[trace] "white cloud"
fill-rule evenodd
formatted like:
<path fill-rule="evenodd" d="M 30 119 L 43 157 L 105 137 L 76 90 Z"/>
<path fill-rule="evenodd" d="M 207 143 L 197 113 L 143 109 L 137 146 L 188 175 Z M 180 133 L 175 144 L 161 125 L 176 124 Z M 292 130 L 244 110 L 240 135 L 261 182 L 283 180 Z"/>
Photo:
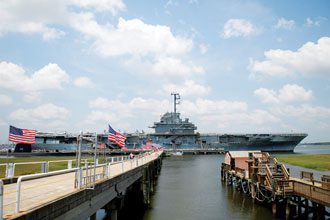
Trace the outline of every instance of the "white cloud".
<path fill-rule="evenodd" d="M 0 62 L 0 87 L 1 87 L 17 91 L 30 92 L 34 92 L 43 90 L 48 89 L 61 89 L 63 84 L 69 82 L 69 77 L 64 70 L 63 70 L 56 64 L 51 64 L 53 63 L 48 64 L 39 70 L 33 73 L 31 77 L 30 77 L 25 74 L 25 70 L 21 67 L 13 63 L 7 62 Z"/>
<path fill-rule="evenodd" d="M 95 86 L 93 82 L 89 79 L 91 78 L 85 77 L 79 77 L 75 79 L 73 83 L 74 83 L 75 86 L 83 88 L 93 88 Z"/>
<path fill-rule="evenodd" d="M 94 100 L 89 101 L 89 106 L 92 110 L 90 114 L 87 117 L 86 124 L 92 124 L 97 125 L 101 123 L 113 123 L 118 124 L 118 128 L 134 131 L 139 127 L 135 127 L 133 130 L 131 124 L 122 124 L 129 119 L 131 123 L 139 123 L 135 126 L 145 125 L 141 128 L 146 130 L 147 126 L 153 121 L 147 121 L 151 118 L 158 119 L 159 115 L 165 112 L 170 109 L 170 103 L 168 100 L 164 100 L 146 99 L 139 97 L 134 98 L 126 102 L 118 100 L 111 100 L 101 97 L 99 97 Z M 111 109 L 111 111 L 108 110 Z"/>
<path fill-rule="evenodd" d="M 24 101 L 31 103 L 35 103 L 41 101 L 41 92 L 35 91 L 30 91 L 32 92 L 25 93 L 23 97 L 24 99 Z"/>
<path fill-rule="evenodd" d="M 197 73 L 204 73 L 203 67 L 196 65 L 190 61 L 184 59 L 185 55 L 189 53 L 193 47 L 193 43 L 191 39 L 174 35 L 168 26 L 146 24 L 142 20 L 138 19 L 126 20 L 120 17 L 116 28 L 109 24 L 105 25 L 101 25 L 96 22 L 93 14 L 89 13 L 83 13 L 73 18 L 71 23 L 73 27 L 85 35 L 86 38 L 94 41 L 93 48 L 97 53 L 103 56 L 120 56 L 129 55 L 129 58 L 124 62 L 124 66 L 131 72 L 141 72 L 145 74 L 168 76 L 177 75 L 189 75 Z"/>
<path fill-rule="evenodd" d="M 149 54 L 156 55 L 178 56 L 186 53 L 190 51 L 192 47 L 192 40 L 178 36 L 174 36 L 171 30 L 168 26 L 154 25 L 150 25 L 145 23 L 139 19 L 126 20 L 120 17 L 116 28 L 109 25 L 105 26 L 99 25 L 92 14 L 84 13 L 76 17 L 72 24 L 75 28 L 86 35 L 95 39 L 94 46 L 99 53 L 105 56 L 117 56 L 126 54 L 144 56 Z"/>
<path fill-rule="evenodd" d="M 164 57 L 159 57 L 153 60 L 143 59 L 135 57 L 126 61 L 123 66 L 131 72 L 140 74 L 145 75 L 150 75 L 175 78 L 180 77 L 187 77 L 192 75 L 201 74 L 205 72 L 204 68 L 201 66 L 197 66 L 190 61 L 184 63 L 181 58 L 173 57 L 166 56 Z"/>
<path fill-rule="evenodd" d="M 180 59 L 172 57 L 163 57 L 159 59 L 154 63 L 153 63 L 151 68 L 151 72 L 156 74 L 157 75 L 164 75 L 183 76 L 187 76 L 192 74 L 196 74 L 204 73 L 204 68 L 200 66 L 196 66 L 191 62 L 185 63 Z"/>
<path fill-rule="evenodd" d="M 247 103 L 238 101 L 214 100 L 198 99 L 193 102 L 191 101 L 183 101 L 181 106 L 179 106 L 182 115 L 188 116 L 196 121 L 200 128 L 205 132 L 215 131 L 222 128 L 226 132 L 240 132 L 238 133 L 255 131 L 261 129 L 260 131 L 265 132 L 266 126 L 269 131 L 270 126 L 268 125 L 280 122 L 281 120 L 271 113 L 265 110 L 257 109 L 249 112 Z"/>
<path fill-rule="evenodd" d="M 295 26 L 295 21 L 293 20 L 287 20 L 284 18 L 280 18 L 275 26 L 277 28 L 281 28 L 289 30 L 292 30 Z"/>
<path fill-rule="evenodd" d="M 299 118 L 301 120 L 312 120 L 314 119 L 314 122 L 318 122 L 315 119 L 325 119 L 330 120 L 330 108 L 319 106 L 312 106 L 307 104 L 303 104 L 299 106 L 286 105 L 288 106 L 286 106 L 276 107 L 272 109 L 272 112 L 279 115 L 293 117 Z"/>
<path fill-rule="evenodd" d="M 298 85 L 294 84 L 286 84 L 278 92 L 264 88 L 260 88 L 254 91 L 254 94 L 260 98 L 263 103 L 269 103 L 276 104 L 283 103 L 302 102 L 306 102 L 312 99 L 313 95 L 312 91 L 311 90 L 307 90 L 304 88 Z"/>
<path fill-rule="evenodd" d="M 93 110 L 87 117 L 86 123 L 91 124 L 99 122 L 106 122 L 104 123 L 112 122 L 116 122 L 122 118 L 119 117 L 115 114 L 111 112 L 107 112 L 98 110 L 97 111 Z"/>
<path fill-rule="evenodd" d="M 211 88 L 210 87 L 199 84 L 192 80 L 188 80 L 181 84 L 171 84 L 163 85 L 163 93 L 168 94 L 169 94 L 172 92 L 177 92 L 184 96 L 201 97 L 209 94 L 211 90 Z"/>
<path fill-rule="evenodd" d="M 50 63 L 40 69 L 36 71 L 30 76 L 26 75 L 25 71 L 22 67 L 10 62 L 0 62 L 0 87 L 20 92 L 24 92 L 23 99 L 27 102 L 36 102 L 41 100 L 42 91 L 52 89 L 62 89 L 64 84 L 69 83 L 69 77 L 67 73 L 63 70 L 56 64 Z"/>
<path fill-rule="evenodd" d="M 122 0 L 104 0 L 100 1 L 90 0 L 70 0 L 71 4 L 73 4 L 76 6 L 82 7 L 85 8 L 92 8 L 98 11 L 109 11 L 114 15 L 116 15 L 118 11 L 122 11 L 125 10 L 126 7 Z"/>
<path fill-rule="evenodd" d="M 32 84 L 35 84 L 34 88 L 35 90 L 54 89 L 60 89 L 62 88 L 62 84 L 70 82 L 69 81 L 69 75 L 56 64 L 50 63 L 45 66 L 39 70 L 35 72 L 32 76 L 31 81 Z"/>
<path fill-rule="evenodd" d="M 251 35 L 257 34 L 258 33 L 258 29 L 249 21 L 242 19 L 230 19 L 224 24 L 223 36 L 225 39 L 233 37 L 239 37 L 241 36 L 245 37 Z"/>
<path fill-rule="evenodd" d="M 307 101 L 312 100 L 313 94 L 311 90 L 305 90 L 305 88 L 295 84 L 288 84 L 284 86 L 280 89 L 279 94 L 279 100 L 286 102 Z"/>
<path fill-rule="evenodd" d="M 204 55 L 204 53 L 205 55 L 208 50 L 209 46 L 209 45 L 201 44 L 199 45 L 200 53 Z"/>
<path fill-rule="evenodd" d="M 275 91 L 273 90 L 268 89 L 264 88 L 260 88 L 256 90 L 255 89 L 254 94 L 260 98 L 263 103 L 279 103 L 279 100 Z"/>
<path fill-rule="evenodd" d="M 208 124 L 213 124 L 227 132 L 238 132 L 240 133 L 245 132 L 249 132 L 249 133 L 253 130 L 253 132 L 265 132 L 265 128 L 259 126 L 263 126 L 270 127 L 266 125 L 277 123 L 282 121 L 274 115 L 264 110 L 257 109 L 251 112 L 241 112 L 225 113 L 221 113 L 217 115 L 208 115 L 202 117 L 202 121 L 204 121 Z M 232 131 L 227 131 L 230 129 Z"/>
<path fill-rule="evenodd" d="M 65 35 L 65 32 L 59 29 L 54 27 L 54 25 L 67 25 L 70 20 L 77 15 L 68 8 L 75 5 L 76 9 L 88 8 L 94 9 L 97 11 L 109 11 L 114 14 L 125 9 L 125 4 L 120 0 L 106 0 L 98 1 L 86 0 L 82 1 L 76 0 L 63 1 L 41 0 L 35 0 L 33 1 L 11 1 L 0 3 L 0 36 L 9 32 L 17 32 L 30 34 L 35 33 L 41 34 L 44 40 L 47 40 L 59 38 Z"/>
<path fill-rule="evenodd" d="M 63 17 L 66 17 L 68 13 L 66 11 L 64 6 L 63 1 L 48 1 L 36 0 L 31 2 L 23 1 L 12 1 L 4 2 L 0 4 L 0 35 L 10 32 L 18 32 L 31 34 L 32 33 L 38 33 L 42 34 L 44 40 L 48 40 L 60 37 L 64 35 L 64 32 L 58 29 L 51 26 L 55 23 L 62 22 Z"/>
<path fill-rule="evenodd" d="M 125 9 L 125 4 L 120 0 L 110 0 L 94 1 L 90 0 L 82 1 L 77 0 L 63 1 L 48 1 L 36 0 L 31 3 L 20 1 L 0 5 L 0 35 L 8 32 L 41 33 L 44 39 L 58 38 L 65 34 L 59 28 L 66 27 L 72 28 L 82 34 L 86 41 L 91 44 L 91 49 L 99 55 L 104 56 L 125 56 L 129 55 L 128 59 L 133 59 L 137 65 L 146 69 L 146 73 L 161 75 L 168 71 L 171 73 L 176 72 L 187 74 L 204 71 L 202 67 L 185 60 L 185 56 L 190 52 L 193 46 L 193 42 L 191 39 L 174 34 L 169 26 L 146 24 L 140 19 L 134 19 L 126 20 L 120 17 L 116 26 L 109 23 L 100 24 L 96 19 L 95 12 L 104 11 L 109 11 L 114 14 Z M 87 9 L 96 9 L 91 11 Z M 74 6 L 74 11 L 71 6 Z"/>
<path fill-rule="evenodd" d="M 134 98 L 127 102 L 126 103 L 118 100 L 111 100 L 101 97 L 99 97 L 94 100 L 89 101 L 89 107 L 95 109 L 111 109 L 116 112 L 120 112 L 120 114 L 124 114 L 126 116 L 133 116 L 132 111 L 139 109 L 147 110 L 151 110 L 151 112 L 155 110 L 154 107 L 156 106 L 160 107 L 163 106 L 167 107 L 170 103 L 166 100 L 161 101 L 152 99 L 146 99 L 139 97 Z M 159 110 L 156 110 L 157 114 L 158 114 Z"/>
<path fill-rule="evenodd" d="M 9 98 L 9 96 L 0 94 L 0 106 L 7 106 L 12 104 L 12 100 L 10 96 Z"/>
<path fill-rule="evenodd" d="M 250 71 L 252 78 L 259 74 L 267 75 L 272 76 L 282 76 L 291 75 L 295 73 L 299 74 L 308 75 L 320 75 L 329 76 L 330 72 L 330 62 L 327 61 L 330 56 L 330 37 L 323 37 L 318 40 L 318 43 L 308 42 L 296 51 L 286 50 L 279 50 L 281 49 L 267 51 L 264 53 L 265 57 L 265 61 L 250 60 L 250 64 L 248 68 Z"/>
<path fill-rule="evenodd" d="M 63 120 L 67 119 L 69 115 L 69 111 L 66 108 L 62 107 L 56 105 L 51 103 L 46 103 L 48 104 L 44 104 L 32 109 L 25 109 L 21 108 L 11 113 L 9 117 L 13 120 L 21 122 L 28 122 L 32 123 L 39 122 L 45 122 L 45 120 Z"/>
<path fill-rule="evenodd" d="M 247 109 L 247 103 L 243 102 L 233 101 L 225 101 L 227 100 L 216 101 L 205 99 L 198 98 L 195 102 L 185 100 L 187 101 L 182 102 L 182 106 L 179 108 L 187 115 L 192 115 L 196 114 L 201 115 L 208 115 L 224 113 L 245 112 Z"/>
<path fill-rule="evenodd" d="M 305 26 L 309 27 L 318 26 L 319 28 L 321 21 L 319 20 L 312 20 L 311 18 L 307 18 L 305 24 Z"/>
<path fill-rule="evenodd" d="M 99 97 L 94 100 L 89 101 L 89 107 L 93 109 L 97 109 L 104 110 L 111 109 L 111 112 L 115 112 L 113 113 L 119 118 L 127 117 L 131 117 L 132 116 L 131 109 L 127 106 L 129 105 L 118 100 L 110 100 L 106 98 L 100 97 Z M 100 111 L 97 112 L 92 114 L 97 115 L 101 115 Z M 98 118 L 95 116 L 93 116 L 92 119 L 94 118 Z M 113 114 L 108 114 L 107 112 L 107 115 L 111 115 Z M 106 122 L 105 118 L 103 121 L 105 120 Z"/>

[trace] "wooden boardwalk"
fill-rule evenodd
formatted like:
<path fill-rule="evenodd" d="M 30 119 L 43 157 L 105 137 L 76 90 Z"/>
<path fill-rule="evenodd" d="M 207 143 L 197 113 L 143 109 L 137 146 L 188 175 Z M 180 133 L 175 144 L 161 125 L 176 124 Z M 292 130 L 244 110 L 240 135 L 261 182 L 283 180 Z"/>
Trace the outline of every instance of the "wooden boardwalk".
<path fill-rule="evenodd" d="M 272 210 L 275 214 L 284 210 L 286 217 L 302 217 L 301 209 L 304 209 L 303 218 L 307 218 L 311 212 L 315 218 L 330 216 L 325 207 L 330 207 L 330 176 L 323 175 L 320 180 L 314 180 L 313 173 L 301 171 L 301 178 L 291 177 L 287 169 L 284 164 L 280 163 L 274 158 L 267 153 L 255 152 L 244 152 L 239 154 L 234 152 L 228 152 L 225 157 L 225 161 L 221 166 L 221 174 L 222 180 L 226 181 L 228 185 L 232 185 L 247 194 L 251 195 L 252 199 L 262 202 L 272 203 Z"/>
<path fill-rule="evenodd" d="M 76 175 L 75 171 L 67 173 L 35 179 L 23 181 L 21 185 L 20 206 L 19 213 L 15 213 L 15 209 L 17 200 L 16 196 L 17 192 L 17 183 L 4 185 L 3 218 L 8 219 L 14 218 L 19 215 L 23 214 L 39 207 L 57 200 L 84 189 L 75 188 Z M 96 174 L 100 174 L 103 178 L 97 180 L 96 183 L 118 176 L 137 167 L 142 166 L 156 159 L 160 156 L 161 152 L 153 152 L 143 157 L 119 162 L 111 163 L 106 170 L 105 166 L 96 168 Z M 107 171 L 108 175 L 105 175 Z"/>

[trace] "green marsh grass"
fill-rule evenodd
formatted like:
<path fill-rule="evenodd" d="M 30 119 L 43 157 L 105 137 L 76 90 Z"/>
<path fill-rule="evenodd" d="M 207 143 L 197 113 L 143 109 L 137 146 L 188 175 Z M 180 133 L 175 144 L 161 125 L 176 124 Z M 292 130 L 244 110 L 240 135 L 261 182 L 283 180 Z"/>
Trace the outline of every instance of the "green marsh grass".
<path fill-rule="evenodd" d="M 0 164 L 13 163 L 35 162 L 48 161 L 69 160 L 72 160 L 72 168 L 76 167 L 76 157 L 50 157 L 46 156 L 48 157 L 25 157 L 9 158 L 11 157 L 5 158 L 0 158 Z M 15 176 L 39 173 L 41 172 L 41 164 L 17 164 L 15 168 Z M 49 167 L 49 171 L 54 171 L 64 169 L 66 169 L 68 165 L 68 161 L 64 161 L 62 162 L 51 162 Z M 5 172 L 6 166 L 0 166 L 0 178 L 4 178 L 5 176 Z M 93 158 L 88 157 L 90 158 L 82 158 L 82 162 L 86 159 L 90 162 L 92 162 Z M 103 159 L 102 161 L 100 157 L 99 162 L 100 163 L 102 163 Z"/>
<path fill-rule="evenodd" d="M 300 155 L 284 156 L 280 156 L 276 157 L 279 161 L 297 166 L 299 166 L 311 169 L 322 171 L 330 171 L 330 154 L 319 154 L 315 155 Z"/>

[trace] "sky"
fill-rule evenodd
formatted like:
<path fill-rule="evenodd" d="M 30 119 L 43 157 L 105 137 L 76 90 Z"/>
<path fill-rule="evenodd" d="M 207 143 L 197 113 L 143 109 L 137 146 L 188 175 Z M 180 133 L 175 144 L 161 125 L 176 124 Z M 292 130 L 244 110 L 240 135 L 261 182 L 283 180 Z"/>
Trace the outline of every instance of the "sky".
<path fill-rule="evenodd" d="M 304 142 L 330 141 L 330 1 L 287 1 L 281 0 L 259 1 L 221 1 L 182 0 L 156 1 L 110 0 L 28 0 L 0 0 L 0 143 L 7 143 L 9 125 L 46 132 L 104 132 L 109 124 L 116 130 L 121 132 L 152 131 L 149 127 L 165 113 L 173 111 L 173 98 L 170 92 L 177 92 L 182 96 L 178 110 L 183 118 L 188 118 L 197 126 L 199 133 L 309 133 Z"/>

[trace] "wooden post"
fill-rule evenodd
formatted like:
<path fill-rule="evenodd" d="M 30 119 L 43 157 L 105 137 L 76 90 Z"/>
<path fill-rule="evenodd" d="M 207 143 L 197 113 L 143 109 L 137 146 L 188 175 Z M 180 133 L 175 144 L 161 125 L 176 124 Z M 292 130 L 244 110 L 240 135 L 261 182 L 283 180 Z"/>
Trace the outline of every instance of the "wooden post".
<path fill-rule="evenodd" d="M 110 219 L 113 220 L 117 220 L 117 211 L 118 213 L 117 209 L 113 209 L 112 208 L 111 213 Z"/>
<path fill-rule="evenodd" d="M 255 191 L 255 187 L 253 183 L 255 182 L 252 181 L 250 185 L 251 187 L 251 193 L 252 201 L 255 202 L 255 196 L 256 192 Z"/>
<path fill-rule="evenodd" d="M 284 203 L 285 209 L 285 219 L 290 219 L 290 206 L 289 202 L 285 199 Z"/>
<path fill-rule="evenodd" d="M 277 205 L 277 199 L 275 199 L 272 203 L 272 211 L 273 215 L 277 216 L 275 215 L 277 215 L 277 207 L 278 203 Z"/>
<path fill-rule="evenodd" d="M 325 206 L 324 206 L 320 204 L 318 204 L 317 207 L 317 219 L 322 220 L 326 219 L 325 218 Z"/>
<path fill-rule="evenodd" d="M 302 209 L 301 208 L 302 204 L 301 201 L 301 197 L 299 196 L 297 197 L 298 201 L 298 216 L 300 217 L 302 213 Z"/>
<path fill-rule="evenodd" d="M 307 218 L 309 209 L 309 203 L 308 199 L 305 199 L 305 208 L 304 217 Z"/>
<path fill-rule="evenodd" d="M 94 215 L 91 215 L 89 219 L 92 220 L 96 220 L 96 213 L 92 214 Z"/>

